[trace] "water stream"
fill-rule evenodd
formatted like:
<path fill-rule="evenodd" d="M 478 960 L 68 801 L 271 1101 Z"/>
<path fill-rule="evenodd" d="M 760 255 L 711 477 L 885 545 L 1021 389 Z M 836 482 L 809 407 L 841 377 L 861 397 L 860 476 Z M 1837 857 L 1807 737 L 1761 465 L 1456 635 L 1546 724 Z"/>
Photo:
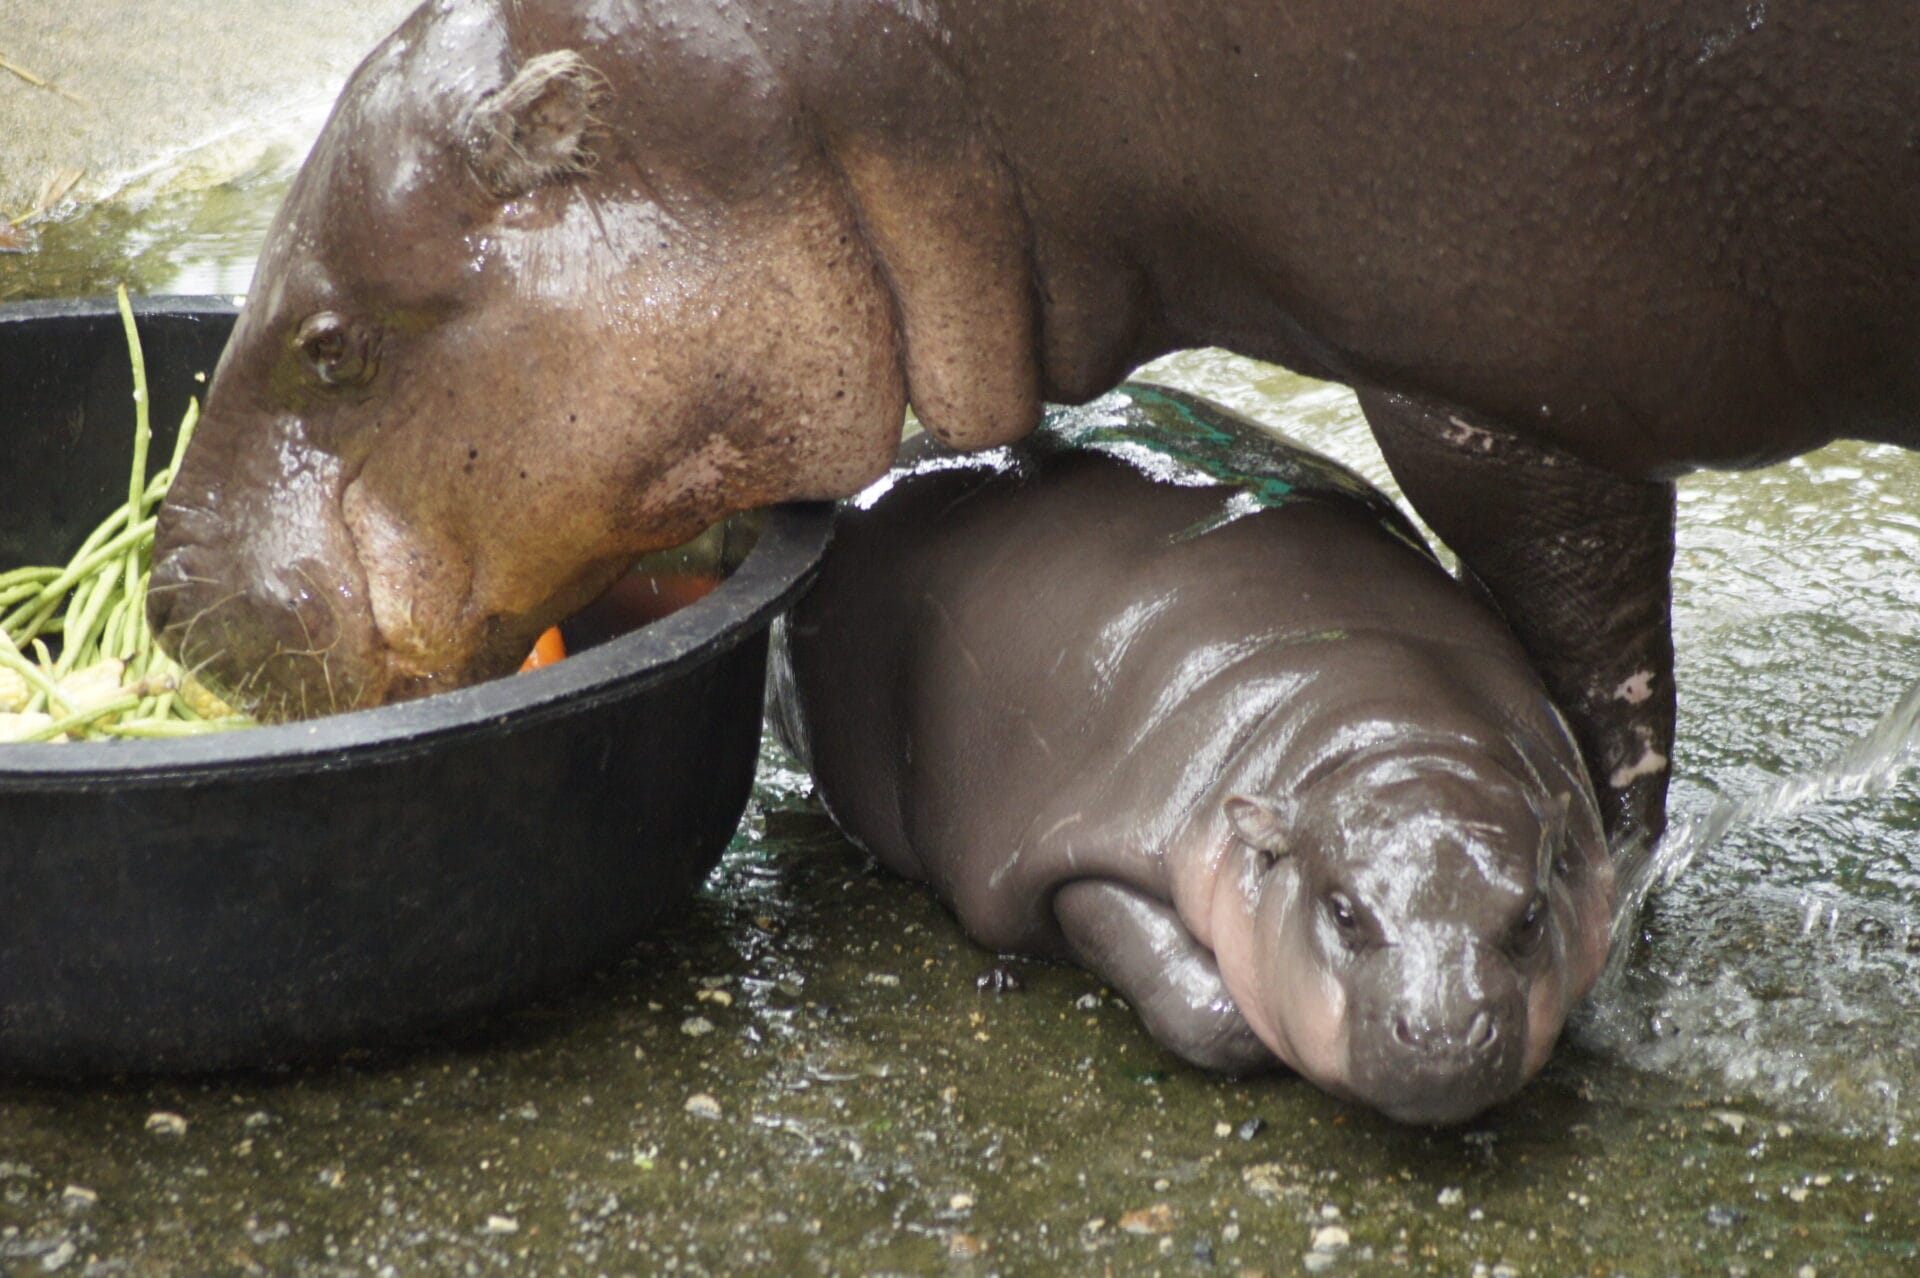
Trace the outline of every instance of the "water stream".
<path fill-rule="evenodd" d="M 1822 768 L 1781 778 L 1763 790 L 1740 799 L 1720 795 L 1705 808 L 1679 815 L 1649 851 L 1637 847 L 1622 854 L 1619 896 L 1613 921 L 1611 955 L 1600 993 L 1616 988 L 1630 965 L 1634 932 L 1651 897 L 1671 886 L 1737 826 L 1767 827 L 1812 806 L 1882 795 L 1913 766 L 1920 744 L 1914 737 L 1920 719 L 1920 684 L 1916 684 L 1871 728 Z M 1824 914 L 1827 934 L 1835 932 L 1843 905 L 1837 902 L 1823 906 L 1819 899 L 1809 894 L 1803 932 L 1811 935 Z M 1911 922 L 1903 916 L 1900 937 L 1903 942 L 1911 932 Z"/>

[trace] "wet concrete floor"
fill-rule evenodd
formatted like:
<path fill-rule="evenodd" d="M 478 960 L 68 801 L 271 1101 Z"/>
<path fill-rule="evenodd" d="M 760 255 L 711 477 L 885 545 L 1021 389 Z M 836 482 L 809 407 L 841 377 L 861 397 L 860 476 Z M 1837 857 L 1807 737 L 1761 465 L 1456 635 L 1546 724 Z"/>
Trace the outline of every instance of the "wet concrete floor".
<path fill-rule="evenodd" d="M 364 1054 L 334 1065 L 196 1080 L 0 1086 L 0 1272 L 15 1274 L 1039 1274 L 1868 1274 L 1908 1272 L 1920 1261 L 1920 1163 L 1910 1145 L 1865 1141 L 1794 1123 L 1739 1097 L 1701 1094 L 1569 1049 L 1514 1103 L 1458 1131 L 1410 1131 L 1335 1102 L 1286 1075 L 1232 1082 L 1198 1074 L 1166 1056 L 1098 982 L 1064 965 L 1001 962 L 971 946 L 923 889 L 883 873 L 838 837 L 795 778 L 770 757 L 741 838 L 682 922 L 577 992 L 407 1051 Z"/>

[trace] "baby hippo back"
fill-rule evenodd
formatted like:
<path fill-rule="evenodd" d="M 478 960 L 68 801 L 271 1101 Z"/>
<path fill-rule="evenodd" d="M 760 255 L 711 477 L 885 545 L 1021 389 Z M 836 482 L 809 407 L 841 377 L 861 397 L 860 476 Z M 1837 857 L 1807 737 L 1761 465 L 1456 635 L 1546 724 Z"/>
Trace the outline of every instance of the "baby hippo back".
<path fill-rule="evenodd" d="M 1611 878 L 1590 791 L 1560 718 L 1503 626 L 1444 573 L 1390 503 L 1356 477 L 1201 400 L 1132 385 L 1086 409 L 1057 413 L 1034 443 L 967 458 L 923 454 L 846 508 L 819 584 L 788 618 L 774 655 L 776 713 L 838 824 L 896 872 L 928 881 L 979 943 L 1000 951 L 1075 956 L 1125 991 L 1162 1042 L 1199 1065 L 1241 1071 L 1283 1060 L 1332 1090 L 1395 1111 L 1372 1074 L 1432 1075 L 1441 1094 L 1460 1039 L 1494 1038 L 1478 1067 L 1489 1079 L 1400 1116 L 1448 1122 L 1511 1091 L 1533 1071 L 1602 960 Z M 1439 1009 L 1376 998 L 1369 983 L 1426 987 L 1432 1005 L 1492 983 L 1403 970 L 1406 955 L 1431 949 L 1515 972 L 1501 1007 Z M 1422 1033 L 1442 1046 L 1379 1064 L 1368 1038 L 1394 1043 Z M 1372 944 L 1348 944 L 1326 905 L 1366 911 Z M 1550 942 L 1515 958 L 1516 924 L 1530 910 Z M 1487 958 L 1461 942 L 1488 933 Z"/>

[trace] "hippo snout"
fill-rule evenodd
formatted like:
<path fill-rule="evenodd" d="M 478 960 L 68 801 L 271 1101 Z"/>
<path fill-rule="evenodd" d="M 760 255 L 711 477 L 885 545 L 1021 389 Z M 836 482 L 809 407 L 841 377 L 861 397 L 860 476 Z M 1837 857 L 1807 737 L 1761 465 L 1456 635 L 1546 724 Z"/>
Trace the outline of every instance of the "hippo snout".
<path fill-rule="evenodd" d="M 1464 1030 L 1455 1036 L 1405 1012 L 1392 1017 L 1392 1034 L 1398 1044 L 1410 1052 L 1451 1052 L 1465 1056 L 1490 1050 L 1500 1036 L 1499 1021 L 1490 1008 L 1483 1006 L 1474 1011 Z"/>
<path fill-rule="evenodd" d="M 1399 1121 L 1424 1125 L 1446 1125 L 1463 1122 L 1516 1093 L 1525 1081 L 1526 1001 L 1517 987 L 1478 997 L 1456 990 L 1438 999 L 1397 997 L 1370 1016 L 1363 1009 L 1354 1026 L 1350 1055 L 1350 1086 L 1357 1097 Z"/>
<path fill-rule="evenodd" d="M 235 549 L 241 543 L 222 522 L 186 505 L 169 506 L 158 529 L 148 597 L 148 618 L 160 645 L 227 701 L 266 720 L 283 720 L 352 708 L 378 700 L 381 689 L 369 684 L 369 676 L 383 669 L 376 632 L 355 602 L 365 589 L 353 576 L 353 556 L 294 552 L 271 562 Z"/>

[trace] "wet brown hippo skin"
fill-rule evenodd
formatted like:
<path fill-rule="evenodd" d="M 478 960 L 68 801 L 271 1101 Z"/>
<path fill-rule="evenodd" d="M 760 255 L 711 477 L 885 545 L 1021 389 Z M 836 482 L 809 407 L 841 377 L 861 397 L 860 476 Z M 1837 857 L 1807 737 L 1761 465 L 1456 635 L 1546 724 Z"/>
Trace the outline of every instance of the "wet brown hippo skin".
<path fill-rule="evenodd" d="M 1409 1122 L 1459 1122 L 1512 1094 L 1543 1062 L 1571 1005 L 1587 991 L 1604 956 L 1613 878 L 1596 806 L 1569 735 L 1517 645 L 1487 609 L 1353 502 L 1303 501 L 1193 534 L 1223 509 L 1224 490 L 1156 485 L 1119 462 L 1080 452 L 1039 459 L 1020 449 L 1017 469 L 937 470 L 897 481 L 870 509 L 845 512 L 820 583 L 790 616 L 776 657 L 777 715 L 806 756 L 835 820 L 893 870 L 931 883 L 979 943 L 1002 952 L 1072 955 L 1120 990 L 1160 1041 L 1196 1065 L 1238 1073 L 1286 1062 L 1323 1087 Z"/>
<path fill-rule="evenodd" d="M 789 496 L 847 494 L 883 469 L 903 399 L 952 442 L 989 445 L 1029 428 L 1041 397 L 1080 400 L 1167 348 L 1212 342 L 1355 385 L 1405 486 L 1523 635 L 1575 722 L 1615 828 L 1660 824 L 1674 704 L 1665 606 L 1673 476 L 1695 465 L 1753 465 L 1846 435 L 1912 444 L 1920 395 L 1920 9 L 1878 0 L 1536 0 L 1463 6 L 1324 0 L 1187 4 L 575 2 L 424 9 L 354 79 L 283 210 L 164 524 L 155 613 L 176 646 L 279 712 L 379 700 L 506 669 L 525 639 L 604 581 L 623 557 L 684 535 L 724 510 Z"/>

